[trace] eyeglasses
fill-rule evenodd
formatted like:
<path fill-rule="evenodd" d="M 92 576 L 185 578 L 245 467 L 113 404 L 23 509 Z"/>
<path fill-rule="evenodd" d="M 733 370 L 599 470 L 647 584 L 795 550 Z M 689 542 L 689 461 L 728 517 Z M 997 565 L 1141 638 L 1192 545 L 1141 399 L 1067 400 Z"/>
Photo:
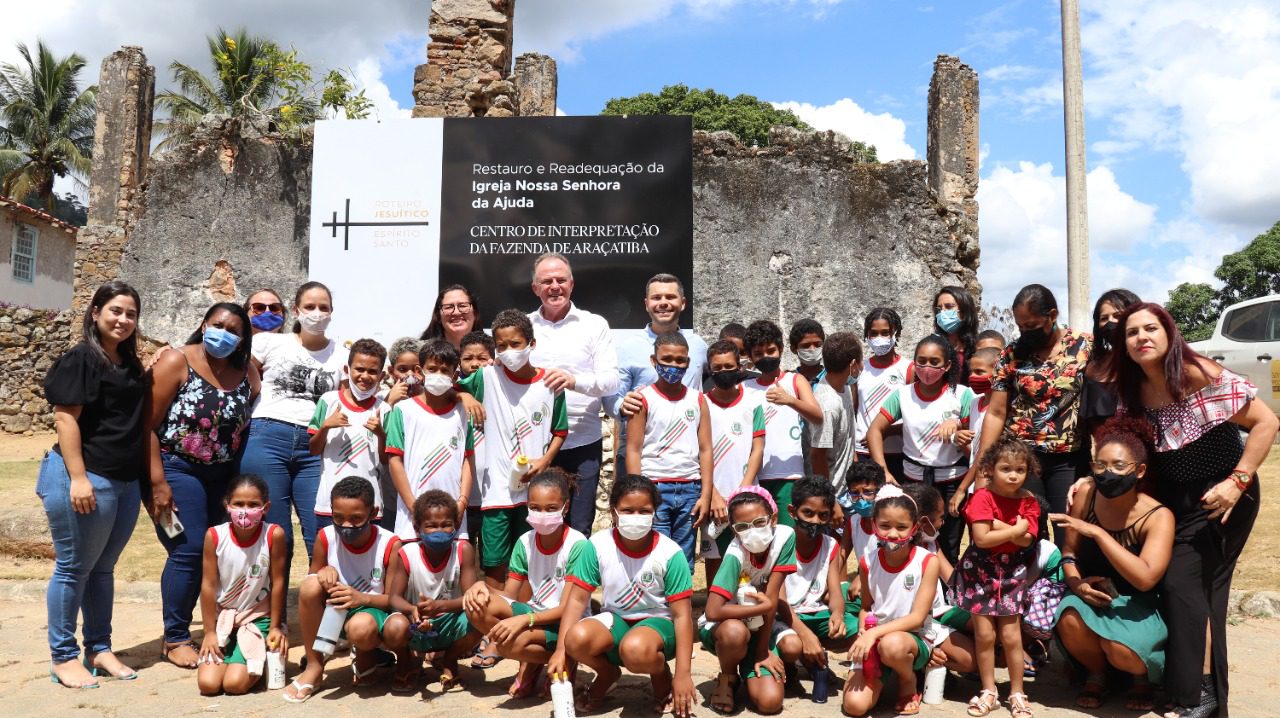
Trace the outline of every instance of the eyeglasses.
<path fill-rule="evenodd" d="M 470 311 L 472 307 L 472 303 L 468 302 L 458 302 L 460 303 L 442 305 L 440 309 L 442 313 L 465 313 Z"/>
<path fill-rule="evenodd" d="M 1099 473 L 1103 472 L 1109 469 L 1118 474 L 1127 474 L 1136 464 L 1136 462 L 1117 461 L 1109 463 L 1097 461 L 1093 461 L 1089 464 L 1092 471 Z"/>
<path fill-rule="evenodd" d="M 732 530 L 736 533 L 741 533 L 753 528 L 764 528 L 770 525 L 771 520 L 770 517 L 762 516 L 749 523 L 745 522 L 738 522 L 731 525 Z"/>
<path fill-rule="evenodd" d="M 281 303 L 273 303 L 269 304 L 263 303 L 251 303 L 250 308 L 252 311 L 258 314 L 264 313 L 269 311 L 275 314 L 283 314 L 284 308 Z"/>
<path fill-rule="evenodd" d="M 868 489 L 860 492 L 850 491 L 849 495 L 854 498 L 864 498 L 870 500 L 874 500 L 879 489 Z"/>

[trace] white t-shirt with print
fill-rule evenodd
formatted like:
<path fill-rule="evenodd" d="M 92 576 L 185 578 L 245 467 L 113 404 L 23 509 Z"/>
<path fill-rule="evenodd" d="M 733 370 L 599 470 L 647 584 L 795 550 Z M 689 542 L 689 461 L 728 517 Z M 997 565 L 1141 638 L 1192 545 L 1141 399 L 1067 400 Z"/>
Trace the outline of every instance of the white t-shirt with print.
<path fill-rule="evenodd" d="M 967 453 L 950 441 L 944 440 L 938 432 L 946 421 L 958 420 L 963 429 L 968 420 L 972 392 L 968 387 L 947 385 L 934 397 L 921 396 L 918 382 L 899 388 L 887 398 L 880 408 L 880 413 L 891 422 L 901 419 L 903 427 L 904 456 L 912 461 L 905 462 L 904 471 L 909 479 L 923 480 L 924 468 L 911 462 L 935 468 L 934 480 L 938 482 L 952 481 L 962 478 L 967 468 L 958 465 L 967 458 Z"/>
<path fill-rule="evenodd" d="M 741 385 L 747 393 L 748 400 L 763 408 L 765 423 L 765 444 L 763 465 L 757 480 L 798 479 L 804 475 L 804 457 L 802 437 L 803 428 L 800 414 L 793 408 L 769 402 L 765 396 L 772 383 L 763 382 L 758 377 L 743 381 Z M 795 373 L 782 373 L 776 382 L 783 390 L 794 397 L 798 397 L 798 382 L 807 380 Z"/>
<path fill-rule="evenodd" d="M 674 400 L 660 393 L 654 384 L 640 389 L 640 399 L 646 410 L 644 433 L 641 454 L 641 473 L 655 482 L 685 481 L 698 480 L 700 472 L 699 458 L 700 452 L 698 431 L 701 423 L 701 394 L 680 384 L 680 396 Z"/>
<path fill-rule="evenodd" d="M 376 414 L 384 427 L 389 408 L 385 402 L 375 396 L 368 408 L 350 403 L 341 390 L 324 394 L 316 403 L 316 409 L 308 427 L 308 434 L 318 434 L 323 424 L 332 414 L 341 409 L 348 419 L 348 426 L 331 428 L 326 433 L 326 442 L 322 458 L 322 474 L 315 502 L 315 513 L 324 516 L 331 515 L 331 493 L 333 488 L 343 477 L 356 476 L 367 479 L 373 485 L 375 501 L 375 520 L 382 515 L 384 504 L 379 478 L 379 471 L 382 466 L 378 436 L 366 428 L 367 421 Z"/>
<path fill-rule="evenodd" d="M 316 403 L 324 394 L 338 389 L 350 353 L 332 338 L 322 350 L 313 352 L 303 347 L 297 334 L 274 334 L 265 332 L 254 335 L 252 343 L 252 357 L 262 365 L 261 392 L 253 412 L 253 418 L 267 418 L 306 427 L 314 412 Z"/>

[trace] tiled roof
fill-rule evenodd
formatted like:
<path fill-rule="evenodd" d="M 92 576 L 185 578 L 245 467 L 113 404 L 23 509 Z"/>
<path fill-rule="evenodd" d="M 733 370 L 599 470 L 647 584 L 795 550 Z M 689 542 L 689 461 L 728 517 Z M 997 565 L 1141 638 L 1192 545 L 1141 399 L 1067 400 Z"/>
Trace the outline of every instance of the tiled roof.
<path fill-rule="evenodd" d="M 79 229 L 75 226 L 60 220 L 46 212 L 26 205 L 4 195 L 0 195 L 0 206 L 14 213 L 39 220 L 55 228 L 60 229 L 70 234 L 75 234 Z"/>

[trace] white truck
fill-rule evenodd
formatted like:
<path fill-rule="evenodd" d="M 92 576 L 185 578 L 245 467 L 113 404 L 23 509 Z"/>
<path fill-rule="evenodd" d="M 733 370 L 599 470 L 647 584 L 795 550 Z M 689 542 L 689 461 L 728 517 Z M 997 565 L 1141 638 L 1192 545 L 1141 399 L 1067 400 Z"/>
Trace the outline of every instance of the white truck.
<path fill-rule="evenodd" d="M 1226 308 L 1219 317 L 1213 336 L 1209 339 L 1190 344 L 1196 351 L 1217 361 L 1228 369 L 1246 377 L 1259 389 L 1259 395 L 1276 413 L 1280 415 L 1280 295 L 1271 295 L 1237 303 Z"/>

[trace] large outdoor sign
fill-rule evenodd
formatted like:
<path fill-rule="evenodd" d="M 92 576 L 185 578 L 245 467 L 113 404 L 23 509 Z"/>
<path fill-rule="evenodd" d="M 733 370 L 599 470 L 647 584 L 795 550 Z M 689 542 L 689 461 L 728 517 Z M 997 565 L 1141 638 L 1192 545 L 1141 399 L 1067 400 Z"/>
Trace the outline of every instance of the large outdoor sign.
<path fill-rule="evenodd" d="M 458 282 L 475 293 L 486 325 L 503 308 L 536 309 L 538 301 L 531 291 L 532 262 L 539 253 L 560 252 L 571 260 L 575 280 L 574 303 L 604 316 L 615 329 L 641 329 L 647 321 L 642 302 L 645 281 L 656 272 L 675 273 L 692 293 L 692 196 L 690 119 L 685 117 L 551 117 L 507 119 L 419 119 L 388 121 L 323 121 L 316 124 L 312 182 L 309 275 L 333 289 L 335 309 L 330 334 L 346 340 L 368 335 L 386 344 L 401 336 L 417 335 L 426 327 L 438 289 Z M 682 324 L 690 325 L 691 303 Z"/>

